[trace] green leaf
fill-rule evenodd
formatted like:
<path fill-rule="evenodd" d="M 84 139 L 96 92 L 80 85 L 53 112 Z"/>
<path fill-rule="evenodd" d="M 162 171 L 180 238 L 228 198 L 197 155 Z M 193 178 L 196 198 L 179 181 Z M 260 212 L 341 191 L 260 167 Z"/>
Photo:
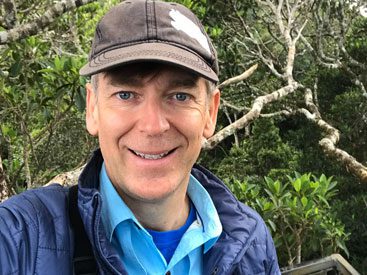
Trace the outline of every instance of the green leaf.
<path fill-rule="evenodd" d="M 11 128 L 6 125 L 1 125 L 1 130 L 4 135 L 7 136 L 10 130 L 10 129 Z"/>
<path fill-rule="evenodd" d="M 306 219 L 309 219 L 310 214 L 314 213 L 313 212 L 311 208 L 310 210 L 306 211 L 305 216 Z"/>
<path fill-rule="evenodd" d="M 326 197 L 321 196 L 323 195 L 319 195 L 317 196 L 319 200 L 323 202 L 328 208 L 329 206 L 329 204 L 325 198 Z"/>
<path fill-rule="evenodd" d="M 308 200 L 307 198 L 303 196 L 301 199 L 301 202 L 304 208 L 307 206 Z"/>
<path fill-rule="evenodd" d="M 336 181 L 332 181 L 328 187 L 327 191 L 328 190 L 329 191 L 333 189 L 334 189 L 337 184 L 337 182 Z M 331 181 L 331 178 L 330 179 Z"/>
<path fill-rule="evenodd" d="M 80 112 L 82 112 L 84 111 L 86 106 L 85 89 L 86 88 L 82 87 L 81 88 L 77 90 L 75 97 L 75 102 L 77 107 Z"/>
<path fill-rule="evenodd" d="M 59 58 L 59 56 L 56 56 L 54 60 L 54 64 L 56 72 L 57 71 L 63 71 L 64 67 L 65 60 L 63 58 Z"/>
<path fill-rule="evenodd" d="M 311 182 L 310 185 L 311 188 L 316 189 L 320 186 L 320 183 L 317 181 L 313 182 Z"/>
<path fill-rule="evenodd" d="M 280 189 L 281 185 L 281 184 L 278 180 L 274 182 L 274 187 L 277 195 L 278 194 L 279 194 Z"/>
<path fill-rule="evenodd" d="M 263 210 L 266 211 L 270 209 L 272 205 L 273 204 L 269 202 L 265 202 L 264 207 L 263 205 Z"/>
<path fill-rule="evenodd" d="M 52 68 L 46 68 L 38 70 L 38 72 L 45 73 L 45 74 L 49 73 L 53 73 L 54 71 L 54 69 Z"/>
<path fill-rule="evenodd" d="M 300 178 L 298 178 L 293 182 L 293 186 L 296 191 L 297 192 L 299 193 L 301 189 L 301 185 L 302 183 Z"/>
<path fill-rule="evenodd" d="M 268 219 L 267 221 L 271 228 L 273 232 L 276 232 L 276 226 L 274 222 L 272 220 Z"/>
<path fill-rule="evenodd" d="M 323 173 L 320 178 L 320 182 L 324 182 L 328 180 L 327 179 L 325 175 Z"/>
<path fill-rule="evenodd" d="M 338 247 L 342 249 L 346 254 L 349 259 L 349 252 L 346 246 L 344 241 L 342 240 L 338 240 L 337 238 L 336 242 Z"/>
<path fill-rule="evenodd" d="M 1 130 L 4 136 L 5 136 L 11 139 L 16 137 L 16 133 L 14 129 L 10 126 L 6 125 L 1 125 Z"/>
<path fill-rule="evenodd" d="M 297 197 L 294 197 L 293 200 L 293 207 L 296 208 L 297 206 Z"/>
<path fill-rule="evenodd" d="M 9 72 L 10 73 L 10 77 L 14 77 L 18 76 L 22 68 L 22 63 L 19 61 L 16 62 L 11 65 Z"/>

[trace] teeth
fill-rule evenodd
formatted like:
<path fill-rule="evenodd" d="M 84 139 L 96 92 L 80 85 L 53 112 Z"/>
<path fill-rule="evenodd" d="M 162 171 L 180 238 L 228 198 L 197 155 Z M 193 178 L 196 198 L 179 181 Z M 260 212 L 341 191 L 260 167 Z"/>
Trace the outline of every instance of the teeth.
<path fill-rule="evenodd" d="M 154 160 L 160 159 L 167 155 L 168 155 L 169 152 L 168 151 L 164 153 L 158 154 L 145 154 L 135 151 L 133 151 L 135 154 L 145 159 Z"/>

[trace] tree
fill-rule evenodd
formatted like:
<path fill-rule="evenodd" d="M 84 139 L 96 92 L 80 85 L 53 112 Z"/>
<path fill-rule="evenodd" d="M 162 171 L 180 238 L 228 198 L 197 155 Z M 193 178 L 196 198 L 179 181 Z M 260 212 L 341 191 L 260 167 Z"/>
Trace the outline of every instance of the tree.
<path fill-rule="evenodd" d="M 103 13 L 106 6 L 95 3 L 82 7 L 81 6 L 94 1 L 63 1 L 50 5 L 52 1 L 17 2 L 12 0 L 2 2 L 1 6 L 4 16 L 0 21 L 0 41 L 1 65 L 0 119 L 1 123 L 0 132 L 0 154 L 2 162 L 1 200 L 12 194 L 25 188 L 31 188 L 39 183 L 45 183 L 47 179 L 64 171 L 71 169 L 85 161 L 87 153 L 95 143 L 86 133 L 83 129 L 83 113 L 85 102 L 84 79 L 80 78 L 78 71 L 88 55 L 84 49 L 90 43 L 93 28 L 89 24 L 94 25 L 98 19 L 93 19 L 92 14 L 99 16 Z M 69 12 L 78 7 L 86 9 L 76 13 Z M 104 4 L 111 5 L 111 1 Z M 67 132 L 67 136 L 60 133 Z"/>
<path fill-rule="evenodd" d="M 295 77 L 301 68 L 297 65 L 298 58 L 301 62 L 305 57 L 312 58 L 315 63 L 328 68 L 341 68 L 350 75 L 351 79 L 363 94 L 367 94 L 362 78 L 367 66 L 348 52 L 346 43 L 349 29 L 356 17 L 356 11 L 360 6 L 359 1 L 354 8 L 350 8 L 350 3 L 341 1 L 281 1 L 277 2 L 256 0 L 252 8 L 245 11 L 240 1 L 231 0 L 231 10 L 229 23 L 222 22 L 227 32 L 236 34 L 232 43 L 240 50 L 236 53 L 253 62 L 261 62 L 271 73 L 278 85 L 278 89 L 265 95 L 257 96 L 248 112 L 243 116 L 222 129 L 205 143 L 204 148 L 211 149 L 227 137 L 232 135 L 238 130 L 243 128 L 259 116 L 265 116 L 261 112 L 265 106 L 293 93 L 299 92 L 304 94 L 304 108 L 287 103 L 284 109 L 272 114 L 292 115 L 298 112 L 303 114 L 310 120 L 315 123 L 325 132 L 325 137 L 319 142 L 324 152 L 347 166 L 350 171 L 365 182 L 367 176 L 366 167 L 346 152 L 335 146 L 339 139 L 339 131 L 322 119 L 317 103 L 317 90 L 302 82 Z M 0 33 L 0 44 L 7 44 L 37 33 L 66 12 L 73 8 L 92 2 L 91 0 L 79 1 L 66 0 L 56 4 L 44 12 L 38 19 L 20 24 L 17 20 L 18 15 L 16 1 L 8 0 L 3 2 L 2 8 L 5 15 L 2 19 L 2 25 L 5 30 Z M 222 83 L 219 87 L 224 87 L 234 82 L 244 80 L 254 69 L 253 67 L 245 76 L 236 77 Z M 254 19 L 258 20 L 256 24 L 248 24 Z M 334 55 L 325 55 L 326 50 Z M 219 0 L 216 5 L 224 5 Z M 191 8 L 195 9 L 195 5 L 191 3 Z"/>
<path fill-rule="evenodd" d="M 226 176 L 236 164 L 243 177 L 250 176 L 256 183 L 265 176 L 273 178 L 285 178 L 290 171 L 302 169 L 301 173 L 306 173 L 335 175 L 343 191 L 340 196 L 352 197 L 354 192 L 367 192 L 359 183 L 367 180 L 367 154 L 365 136 L 367 132 L 367 67 L 367 43 L 365 37 L 367 21 L 358 11 L 365 4 L 361 1 L 335 0 L 278 0 L 231 0 L 227 1 L 177 0 L 195 11 L 204 22 L 218 50 L 221 72 L 222 107 L 219 117 L 219 131 L 202 145 L 207 151 L 200 160 L 218 172 L 220 176 Z M 89 152 L 96 144 L 83 130 L 84 84 L 86 80 L 79 77 L 78 69 L 86 60 L 94 27 L 97 21 L 107 8 L 118 1 L 66 0 L 56 2 L 49 0 L 37 1 L 3 0 L 0 4 L 0 76 L 0 201 L 11 194 L 47 181 L 60 173 L 82 166 Z M 71 178 L 77 177 L 78 173 L 71 173 Z"/>
<path fill-rule="evenodd" d="M 356 8 L 352 9 L 343 1 L 256 1 L 253 9 L 247 9 L 248 16 L 244 16 L 244 10 L 241 2 L 232 0 L 232 7 L 231 21 L 224 19 L 223 26 L 229 21 L 226 30 L 228 35 L 235 38 L 229 47 L 236 48 L 236 54 L 241 55 L 245 61 L 260 62 L 270 73 L 275 82 L 273 86 L 279 86 L 275 91 L 260 95 L 257 87 L 250 92 L 257 95 L 250 108 L 237 107 L 232 103 L 226 107 L 238 110 L 244 109 L 248 110 L 243 116 L 222 129 L 206 142 L 204 148 L 211 149 L 225 139 L 246 126 L 258 117 L 280 115 L 287 116 L 302 114 L 309 120 L 314 123 L 324 132 L 324 136 L 319 143 L 325 154 L 346 166 L 348 170 L 359 178 L 362 182 L 367 182 L 367 168 L 344 150 L 336 147 L 340 137 L 339 131 L 323 119 L 319 107 L 317 95 L 317 77 L 311 82 L 307 79 L 303 79 L 302 74 L 305 69 L 302 62 L 307 62 L 317 67 L 333 69 L 342 69 L 350 78 L 362 95 L 367 95 L 363 79 L 366 71 L 366 64 L 351 55 L 347 49 L 347 40 L 349 31 L 355 20 L 361 19 L 356 12 Z M 276 101 L 283 102 L 282 107 L 275 112 L 264 114 L 263 109 L 269 104 Z M 296 92 L 305 97 L 299 105 L 282 99 Z M 325 51 L 334 53 L 326 56 Z"/>
<path fill-rule="evenodd" d="M 19 24 L 17 11 L 22 5 L 21 3 L 17 3 L 13 0 L 4 0 L 2 4 L 2 8 L 4 16 L 0 17 L 1 26 L 6 30 L 0 32 L 0 44 L 6 44 L 28 37 L 28 36 L 35 35 L 43 31 L 46 27 L 52 23 L 62 15 L 68 11 L 78 7 L 96 1 L 94 0 L 64 0 L 56 3 L 45 11 L 43 15 L 37 18 L 34 18 L 31 22 Z M 38 9 L 36 1 L 31 5 L 36 7 Z M 27 7 L 28 9 L 34 7 Z M 26 18 L 22 18 L 23 20 Z"/>

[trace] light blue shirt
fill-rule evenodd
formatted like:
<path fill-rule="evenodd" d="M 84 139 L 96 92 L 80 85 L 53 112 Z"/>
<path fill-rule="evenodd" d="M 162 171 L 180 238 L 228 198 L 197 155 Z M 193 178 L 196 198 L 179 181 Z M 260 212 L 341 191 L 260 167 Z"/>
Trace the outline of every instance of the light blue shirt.
<path fill-rule="evenodd" d="M 100 174 L 100 190 L 103 202 L 102 207 L 102 221 L 106 230 L 107 236 L 117 250 L 126 269 L 129 274 L 137 274 L 162 275 L 169 271 L 173 275 L 202 274 L 203 268 L 203 254 L 207 252 L 215 243 L 219 237 L 222 231 L 222 226 L 218 214 L 209 194 L 191 174 L 187 192 L 197 211 L 196 215 L 197 219 L 187 230 L 184 234 L 168 264 L 154 243 L 151 235 L 143 228 L 134 215 L 121 198 L 113 186 L 106 172 L 105 166 L 103 163 Z"/>

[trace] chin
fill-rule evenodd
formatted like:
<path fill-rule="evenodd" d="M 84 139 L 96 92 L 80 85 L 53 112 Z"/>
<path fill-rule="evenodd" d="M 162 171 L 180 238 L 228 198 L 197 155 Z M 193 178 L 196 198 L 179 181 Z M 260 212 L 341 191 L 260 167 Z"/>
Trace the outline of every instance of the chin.
<path fill-rule="evenodd" d="M 133 192 L 127 195 L 135 201 L 138 201 L 146 203 L 158 203 L 163 201 L 169 197 L 171 193 L 167 193 L 163 192 L 159 191 L 161 192 Z"/>
<path fill-rule="evenodd" d="M 144 185 L 143 183 L 140 188 L 135 188 L 129 191 L 131 197 L 141 201 L 150 202 L 155 202 L 162 201 L 171 196 L 178 190 L 179 186 L 177 185 L 173 185 L 167 184 L 167 180 L 163 182 L 165 183 L 160 183 L 156 181 L 151 181 L 148 183 Z"/>

